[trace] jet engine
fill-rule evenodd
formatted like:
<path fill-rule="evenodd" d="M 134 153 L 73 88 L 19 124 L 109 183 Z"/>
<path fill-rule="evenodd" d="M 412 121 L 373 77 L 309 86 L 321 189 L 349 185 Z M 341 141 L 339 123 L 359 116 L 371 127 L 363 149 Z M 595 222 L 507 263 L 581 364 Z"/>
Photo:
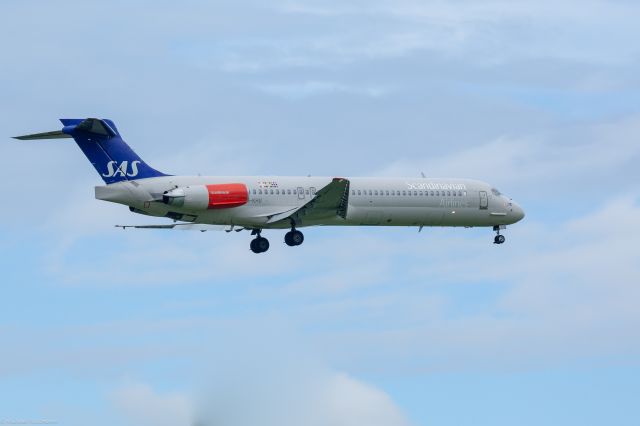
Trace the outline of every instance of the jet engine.
<path fill-rule="evenodd" d="M 178 187 L 164 193 L 162 199 L 164 204 L 189 210 L 197 211 L 211 209 L 221 209 L 237 207 L 246 204 L 248 200 L 248 190 L 245 184 L 237 183 L 231 183 L 229 184 L 219 184 L 201 185 Z"/>

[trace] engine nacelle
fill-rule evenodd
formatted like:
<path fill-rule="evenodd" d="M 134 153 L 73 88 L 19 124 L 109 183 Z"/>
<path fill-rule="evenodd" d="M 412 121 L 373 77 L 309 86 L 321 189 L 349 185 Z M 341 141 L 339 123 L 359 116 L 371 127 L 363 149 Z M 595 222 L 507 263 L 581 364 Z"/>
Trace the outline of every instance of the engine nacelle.
<path fill-rule="evenodd" d="M 164 193 L 162 200 L 165 204 L 189 210 L 194 210 L 221 209 L 237 207 L 247 203 L 249 194 L 246 185 L 239 183 L 231 183 L 229 184 L 222 184 L 200 185 L 179 187 Z"/>

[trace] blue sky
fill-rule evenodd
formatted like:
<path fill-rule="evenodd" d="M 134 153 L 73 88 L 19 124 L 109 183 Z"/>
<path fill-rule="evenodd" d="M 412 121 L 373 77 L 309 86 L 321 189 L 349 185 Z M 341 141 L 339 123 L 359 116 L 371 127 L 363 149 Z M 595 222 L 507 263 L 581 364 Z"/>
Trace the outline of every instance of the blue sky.
<path fill-rule="evenodd" d="M 62 425 L 247 425 L 441 425 L 638 424 L 640 384 L 640 286 L 639 223 L 640 97 L 639 4 L 626 1 L 389 1 L 157 2 L 3 1 L 0 5 L 0 124 L 3 134 L 1 265 L 3 270 L 0 318 L 0 420 L 50 420 Z M 149 219 L 93 199 L 93 186 L 102 183 L 76 146 L 68 141 L 16 142 L 8 136 L 56 129 L 58 117 L 111 117 L 132 147 L 155 168 L 174 174 L 381 176 L 456 176 L 487 180 L 518 201 L 528 213 L 525 221 L 507 230 L 507 244 L 496 247 L 487 229 L 307 229 L 305 245 L 292 249 L 280 243 L 283 232 L 266 233 L 273 245 L 268 255 L 251 255 L 246 233 L 118 231 L 115 223 L 149 223 Z"/>

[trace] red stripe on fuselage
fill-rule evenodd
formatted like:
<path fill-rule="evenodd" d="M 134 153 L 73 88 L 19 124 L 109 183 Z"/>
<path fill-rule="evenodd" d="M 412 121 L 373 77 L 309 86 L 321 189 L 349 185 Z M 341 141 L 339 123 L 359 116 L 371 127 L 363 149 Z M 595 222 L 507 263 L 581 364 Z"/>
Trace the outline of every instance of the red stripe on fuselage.
<path fill-rule="evenodd" d="M 208 191 L 209 197 L 208 209 L 218 209 L 231 208 L 243 205 L 248 202 L 248 190 L 245 184 L 237 183 L 232 183 L 230 184 L 216 184 L 206 185 Z"/>

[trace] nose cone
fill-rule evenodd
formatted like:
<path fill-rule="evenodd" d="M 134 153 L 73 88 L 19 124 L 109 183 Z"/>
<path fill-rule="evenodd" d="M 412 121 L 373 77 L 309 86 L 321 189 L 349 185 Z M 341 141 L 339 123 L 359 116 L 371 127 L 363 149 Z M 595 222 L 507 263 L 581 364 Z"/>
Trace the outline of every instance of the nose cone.
<path fill-rule="evenodd" d="M 523 209 L 517 203 L 513 202 L 512 205 L 512 210 L 510 215 L 511 215 L 514 221 L 514 223 L 519 221 L 523 219 L 525 215 L 525 213 Z"/>

